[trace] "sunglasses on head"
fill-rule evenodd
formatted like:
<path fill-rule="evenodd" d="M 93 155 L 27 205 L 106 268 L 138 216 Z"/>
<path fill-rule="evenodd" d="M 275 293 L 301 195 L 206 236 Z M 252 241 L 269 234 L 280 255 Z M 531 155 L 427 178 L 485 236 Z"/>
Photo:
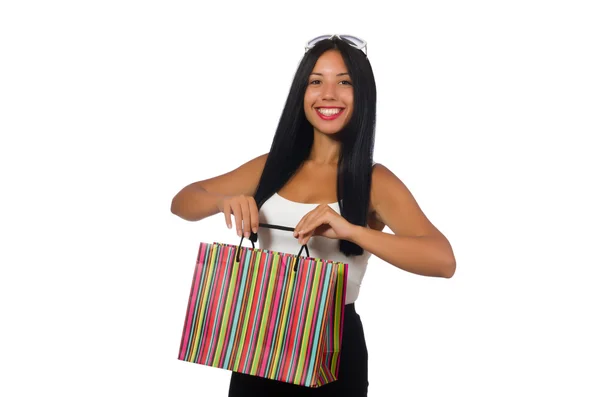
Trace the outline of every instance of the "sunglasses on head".
<path fill-rule="evenodd" d="M 324 40 L 330 40 L 336 37 L 341 40 L 349 44 L 353 47 L 363 51 L 363 48 L 366 56 L 367 54 L 367 45 L 366 41 L 357 37 L 350 35 L 344 35 L 346 34 L 339 35 L 335 34 L 333 35 L 324 35 L 314 38 L 306 43 L 305 48 L 305 52 L 311 49 L 318 43 Z"/>

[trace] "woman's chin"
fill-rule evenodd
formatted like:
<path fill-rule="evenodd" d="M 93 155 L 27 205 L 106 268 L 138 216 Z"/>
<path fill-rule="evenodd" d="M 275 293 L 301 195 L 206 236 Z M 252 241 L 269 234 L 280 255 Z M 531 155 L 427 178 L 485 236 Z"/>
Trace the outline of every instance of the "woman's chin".
<path fill-rule="evenodd" d="M 318 126 L 313 126 L 317 131 L 323 133 L 321 134 L 330 135 L 337 135 L 341 130 L 342 132 L 343 127 L 337 126 L 322 126 L 316 125 Z"/>

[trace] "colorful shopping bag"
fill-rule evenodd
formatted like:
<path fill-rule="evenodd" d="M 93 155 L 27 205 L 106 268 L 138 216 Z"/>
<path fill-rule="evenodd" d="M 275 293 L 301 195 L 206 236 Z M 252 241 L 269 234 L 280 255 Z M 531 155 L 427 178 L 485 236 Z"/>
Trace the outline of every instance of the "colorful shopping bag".
<path fill-rule="evenodd" d="M 242 247 L 243 237 L 239 246 L 220 243 L 200 244 L 180 346 L 179 360 L 206 365 L 309 387 L 318 387 L 336 380 L 338 376 L 343 324 L 348 264 L 310 257 L 306 245 L 307 256 L 298 255 L 259 249 Z M 294 229 L 276 226 L 276 228 L 293 231 Z"/>

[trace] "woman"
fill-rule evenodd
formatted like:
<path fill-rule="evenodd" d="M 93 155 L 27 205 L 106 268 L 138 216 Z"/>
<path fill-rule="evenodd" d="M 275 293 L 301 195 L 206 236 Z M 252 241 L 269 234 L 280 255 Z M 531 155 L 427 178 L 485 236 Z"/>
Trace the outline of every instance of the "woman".
<path fill-rule="evenodd" d="M 224 214 L 226 225 L 231 228 L 233 214 L 238 235 L 260 240 L 261 248 L 297 254 L 300 245 L 307 244 L 312 256 L 349 263 L 344 326 L 338 380 L 318 388 L 310 388 L 233 372 L 228 396 L 366 396 L 368 387 L 368 354 L 361 321 L 353 306 L 371 254 L 401 269 L 424 276 L 452 277 L 455 270 L 455 259 L 449 242 L 426 217 L 405 185 L 388 169 L 380 164 L 373 164 L 376 92 L 374 77 L 366 52 L 366 42 L 353 36 L 320 36 L 309 43 L 295 76 L 269 153 L 259 156 L 228 173 L 186 186 L 173 198 L 171 211 L 185 220 L 197 221 L 220 212 Z M 259 222 L 295 227 L 294 233 L 273 229 L 259 228 Z M 381 232 L 387 224 L 394 234 Z"/>

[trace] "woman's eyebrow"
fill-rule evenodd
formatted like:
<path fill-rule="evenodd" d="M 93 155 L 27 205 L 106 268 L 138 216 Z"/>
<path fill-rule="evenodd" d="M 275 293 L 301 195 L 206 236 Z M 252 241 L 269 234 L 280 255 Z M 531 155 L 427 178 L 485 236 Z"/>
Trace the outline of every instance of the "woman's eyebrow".
<path fill-rule="evenodd" d="M 349 75 L 349 73 L 347 72 L 342 72 L 344 73 L 340 73 L 335 76 L 338 76 Z M 323 76 L 323 74 L 321 73 L 314 72 L 310 74 L 312 75 L 316 75 Z"/>

